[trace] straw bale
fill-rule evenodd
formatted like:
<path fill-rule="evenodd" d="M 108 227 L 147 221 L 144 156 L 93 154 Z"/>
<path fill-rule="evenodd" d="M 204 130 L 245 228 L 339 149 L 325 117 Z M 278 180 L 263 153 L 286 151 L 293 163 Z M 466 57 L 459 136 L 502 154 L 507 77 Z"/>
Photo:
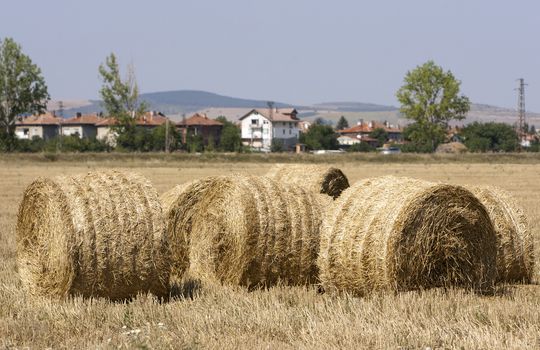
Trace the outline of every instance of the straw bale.
<path fill-rule="evenodd" d="M 173 275 L 178 278 L 189 268 L 189 276 L 207 281 L 251 287 L 270 286 L 279 283 L 290 285 L 296 285 L 316 282 L 317 276 L 316 258 L 319 245 L 319 231 L 322 220 L 322 205 L 327 199 L 297 186 L 280 184 L 273 180 L 262 177 L 233 175 L 210 177 L 196 181 L 186 188 L 175 201 L 168 217 L 168 230 L 171 237 L 171 247 L 173 258 Z"/>
<path fill-rule="evenodd" d="M 316 193 L 326 194 L 334 198 L 339 197 L 343 190 L 349 187 L 348 179 L 340 169 L 324 165 L 300 164 L 302 165 L 277 164 L 265 175 L 281 183 L 286 183 L 304 187 Z"/>
<path fill-rule="evenodd" d="M 462 187 L 431 183 L 412 179 L 388 176 L 360 181 L 344 192 L 326 216 L 321 234 L 321 246 L 318 262 L 321 282 L 326 291 L 345 291 L 361 297 L 375 291 L 399 291 L 451 286 L 459 286 L 489 290 L 493 285 L 496 275 L 496 242 L 494 230 L 485 208 L 472 193 Z"/>
<path fill-rule="evenodd" d="M 17 227 L 17 250 L 19 271 L 24 287 L 33 295 L 42 295 L 56 297 L 79 296 L 90 297 L 105 297 L 115 300 L 129 298 L 141 292 L 151 292 L 160 297 L 168 294 L 170 266 L 169 253 L 161 208 L 156 192 L 147 179 L 135 174 L 109 171 L 105 172 L 91 172 L 86 175 L 70 176 L 60 176 L 52 179 L 39 177 L 26 190 L 19 209 Z"/>
<path fill-rule="evenodd" d="M 491 219 L 496 232 L 498 252 L 497 259 L 498 281 L 503 282 L 517 282 L 530 283 L 531 281 L 534 269 L 534 260 L 533 237 L 526 217 L 523 210 L 518 204 L 511 194 L 499 188 L 492 186 L 471 186 L 469 189 L 473 192 L 486 208 Z"/>

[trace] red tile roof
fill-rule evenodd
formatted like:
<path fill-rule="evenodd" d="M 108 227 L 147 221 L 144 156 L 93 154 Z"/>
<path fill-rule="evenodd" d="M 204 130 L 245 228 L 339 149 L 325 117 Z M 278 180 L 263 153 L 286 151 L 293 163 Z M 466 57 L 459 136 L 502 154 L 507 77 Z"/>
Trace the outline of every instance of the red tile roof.
<path fill-rule="evenodd" d="M 365 133 L 369 133 L 378 128 L 381 128 L 388 132 L 401 132 L 401 128 L 390 127 L 384 124 L 384 123 L 373 122 L 369 123 L 363 122 L 362 123 L 346 129 L 336 131 L 341 134 Z"/>
<path fill-rule="evenodd" d="M 202 115 L 198 113 L 197 113 L 192 116 L 188 118 L 184 121 L 177 123 L 178 126 L 222 126 L 223 124 L 213 119 L 208 118 L 206 115 Z"/>
<path fill-rule="evenodd" d="M 16 122 L 16 125 L 24 126 L 27 125 L 59 125 L 62 121 L 62 119 L 53 115 L 49 113 L 44 114 L 28 116 L 26 117 L 22 117 L 22 119 Z"/>
<path fill-rule="evenodd" d="M 168 118 L 163 115 L 164 114 L 153 112 L 148 112 L 141 116 L 136 119 L 136 125 L 141 126 L 159 126 L 165 124 Z M 105 118 L 95 124 L 99 127 L 104 125 L 105 127 L 112 126 L 117 124 L 117 120 L 112 117 L 108 117 L 110 118 Z"/>
<path fill-rule="evenodd" d="M 262 115 L 267 119 L 271 121 L 294 122 L 299 122 L 299 119 L 296 117 L 297 113 L 296 109 L 292 108 L 277 109 L 276 107 L 271 113 L 269 109 L 254 109 L 249 112 L 245 115 L 240 118 L 241 120 L 250 115 L 254 112 L 256 112 Z"/>
<path fill-rule="evenodd" d="M 62 124 L 65 125 L 94 125 L 101 121 L 102 121 L 103 118 L 98 116 L 99 115 L 92 114 L 90 115 L 78 115 L 74 117 L 62 120 Z"/>

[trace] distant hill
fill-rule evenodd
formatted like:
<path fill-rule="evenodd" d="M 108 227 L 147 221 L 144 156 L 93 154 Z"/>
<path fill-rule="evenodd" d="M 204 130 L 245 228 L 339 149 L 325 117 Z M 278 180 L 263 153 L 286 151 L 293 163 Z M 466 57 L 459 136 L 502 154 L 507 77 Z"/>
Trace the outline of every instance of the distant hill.
<path fill-rule="evenodd" d="M 179 90 L 177 91 L 158 92 L 141 94 L 140 98 L 148 103 L 151 109 L 159 111 L 175 119 L 180 119 L 182 114 L 190 114 L 196 112 L 207 113 L 210 118 L 223 115 L 234 122 L 252 108 L 267 108 L 267 100 L 255 100 L 230 97 L 204 91 L 188 90 Z M 278 108 L 295 107 L 300 111 L 300 118 L 310 120 L 321 118 L 335 123 L 343 114 L 351 123 L 355 123 L 359 120 L 368 120 L 387 121 L 394 124 L 404 125 L 409 122 L 400 115 L 398 107 L 392 106 L 358 102 L 329 102 L 319 103 L 309 106 L 301 106 L 277 102 L 273 105 Z M 469 123 L 475 121 L 487 122 L 492 121 L 513 124 L 517 119 L 517 114 L 515 110 L 483 104 L 473 104 L 464 123 Z M 63 101 L 64 109 L 64 117 L 71 117 L 78 112 L 85 113 L 95 113 L 103 111 L 100 101 L 92 100 L 74 100 L 72 101 Z M 540 113 L 527 112 L 527 122 L 532 125 L 540 126 Z M 58 110 L 58 101 L 52 101 L 49 105 L 50 110 Z"/>
<path fill-rule="evenodd" d="M 353 102 L 326 102 L 324 103 L 319 103 L 312 106 L 315 109 L 321 110 L 325 110 L 349 112 L 374 112 L 391 111 L 395 111 L 399 108 L 392 106 L 381 105 L 369 103 Z"/>
<path fill-rule="evenodd" d="M 212 108 L 267 108 L 267 101 L 263 100 L 254 100 L 230 97 L 204 91 L 188 90 L 172 91 L 140 94 L 140 100 L 147 102 L 152 110 L 156 110 L 166 114 L 176 115 L 184 113 L 192 113 L 200 110 Z M 104 110 L 100 101 L 92 100 L 88 100 L 86 104 L 82 104 L 73 108 L 65 109 L 65 116 L 70 116 L 74 115 L 78 112 L 85 113 L 96 113 Z M 278 108 L 292 107 L 292 105 L 275 101 L 274 106 Z"/>

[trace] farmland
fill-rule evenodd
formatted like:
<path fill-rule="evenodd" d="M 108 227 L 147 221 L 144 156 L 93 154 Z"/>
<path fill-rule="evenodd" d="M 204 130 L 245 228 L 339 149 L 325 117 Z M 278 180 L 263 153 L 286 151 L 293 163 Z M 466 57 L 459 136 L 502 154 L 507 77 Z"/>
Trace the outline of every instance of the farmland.
<path fill-rule="evenodd" d="M 138 172 L 150 179 L 160 194 L 168 190 L 174 185 L 209 175 L 240 173 L 262 175 L 272 167 L 271 159 L 263 162 L 256 158 L 200 161 L 193 159 L 172 159 L 169 163 L 159 159 L 100 159 L 45 161 L 37 162 L 31 157 L 21 160 L 6 156 L 0 163 L 0 311 L 0 347 L 29 347 L 170 348 L 395 348 L 399 347 L 466 348 L 540 348 L 540 285 L 500 286 L 494 295 L 479 295 L 463 290 L 435 290 L 394 294 L 380 294 L 364 298 L 341 295 L 319 294 L 316 288 L 282 287 L 249 292 L 235 287 L 201 287 L 190 284 L 174 288 L 175 299 L 161 303 L 149 296 L 141 296 L 129 304 L 111 303 L 101 299 L 91 300 L 76 299 L 64 302 L 55 302 L 44 299 L 33 300 L 22 294 L 15 261 L 15 225 L 18 206 L 25 187 L 36 177 L 78 173 L 108 168 L 125 169 Z M 502 187 L 516 196 L 530 219 L 535 237 L 538 257 L 540 242 L 540 164 L 534 159 L 518 157 L 492 161 L 472 156 L 462 163 L 453 158 L 441 159 L 426 158 L 407 161 L 380 162 L 375 159 L 325 158 L 344 171 L 351 183 L 363 178 L 382 175 L 408 176 L 428 180 L 471 185 L 488 184 Z M 540 271 L 536 266 L 535 281 L 540 280 Z"/>

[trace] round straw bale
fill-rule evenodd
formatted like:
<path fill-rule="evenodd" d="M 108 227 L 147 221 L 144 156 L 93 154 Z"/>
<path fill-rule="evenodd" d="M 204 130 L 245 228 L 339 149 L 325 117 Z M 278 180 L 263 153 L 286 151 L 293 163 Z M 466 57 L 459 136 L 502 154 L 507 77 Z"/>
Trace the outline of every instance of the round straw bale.
<path fill-rule="evenodd" d="M 167 242 L 160 204 L 156 192 L 147 180 L 135 174 L 109 171 L 69 177 L 61 176 L 53 179 L 41 178 L 34 181 L 26 190 L 19 209 L 17 227 L 17 252 L 19 272 L 24 286 L 31 294 L 58 297 L 74 296 L 95 297 L 105 297 L 115 300 L 129 298 L 140 292 L 151 292 L 158 296 L 168 295 L 170 266 Z"/>
<path fill-rule="evenodd" d="M 499 188 L 492 186 L 483 186 L 479 187 L 471 186 L 470 189 L 482 203 L 486 207 L 496 232 L 498 249 L 497 260 L 498 280 L 501 282 L 517 282 L 530 283 L 531 281 L 534 269 L 534 261 L 533 238 L 525 215 L 522 208 L 518 205 L 515 199 L 507 192 Z"/>
<path fill-rule="evenodd" d="M 171 249 L 173 257 L 173 276 L 180 277 L 189 266 L 189 276 L 206 281 L 218 281 L 226 284 L 241 285 L 249 287 L 270 286 L 279 282 L 290 285 L 296 285 L 316 282 L 318 273 L 316 262 L 319 244 L 319 231 L 322 220 L 322 205 L 326 199 L 305 189 L 289 185 L 282 185 L 268 178 L 249 176 L 215 176 L 196 181 L 185 188 L 173 205 L 168 217 L 168 229 L 171 240 Z"/>
<path fill-rule="evenodd" d="M 322 285 L 327 290 L 345 291 L 360 296 L 379 290 L 403 291 L 435 287 L 456 286 L 489 290 L 493 285 L 496 275 L 496 243 L 494 230 L 485 208 L 472 193 L 462 187 L 431 183 L 412 179 L 387 176 L 358 182 L 344 192 L 326 216 L 321 235 L 321 248 L 318 260 Z"/>
<path fill-rule="evenodd" d="M 277 164 L 265 175 L 281 183 L 286 183 L 304 187 L 317 193 L 327 194 L 335 199 L 340 196 L 343 190 L 349 187 L 348 179 L 340 169 L 323 165 L 299 165 Z"/>
<path fill-rule="evenodd" d="M 168 191 L 164 193 L 160 196 L 160 201 L 163 209 L 163 213 L 164 213 L 166 217 L 168 213 L 173 206 L 174 203 L 185 189 L 191 184 L 191 182 L 187 182 L 182 184 L 177 185 Z"/>

